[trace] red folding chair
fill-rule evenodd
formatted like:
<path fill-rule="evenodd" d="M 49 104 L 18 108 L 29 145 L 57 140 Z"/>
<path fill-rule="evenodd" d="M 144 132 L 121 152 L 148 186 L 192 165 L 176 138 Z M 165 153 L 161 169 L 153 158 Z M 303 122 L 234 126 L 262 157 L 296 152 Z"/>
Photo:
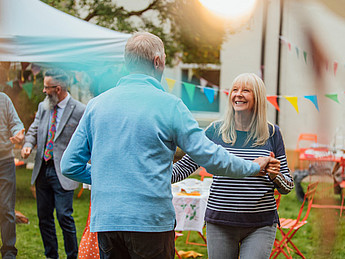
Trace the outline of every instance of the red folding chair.
<path fill-rule="evenodd" d="M 295 170 L 297 160 L 298 161 L 299 161 L 299 169 L 303 169 L 303 167 L 299 158 L 300 153 L 305 151 L 308 148 L 305 148 L 306 143 L 304 142 L 307 141 L 308 141 L 309 145 L 307 146 L 310 146 L 310 142 L 317 143 L 317 135 L 315 134 L 305 133 L 301 133 L 298 138 L 296 145 L 296 149 L 294 151 L 294 155 L 292 160 L 292 164 L 290 168 L 293 170 Z M 302 142 L 304 147 L 301 147 L 301 142 Z"/>
<path fill-rule="evenodd" d="M 282 236 L 281 240 L 276 239 L 273 250 L 271 253 L 270 258 L 276 259 L 280 253 L 284 254 L 286 258 L 292 258 L 291 251 L 293 251 L 303 258 L 306 258 L 302 253 L 292 241 L 293 237 L 296 233 L 303 225 L 307 224 L 307 219 L 309 215 L 312 205 L 318 182 L 308 184 L 308 187 L 298 214 L 297 219 L 292 219 L 280 218 L 280 228 L 278 225 L 278 228 Z M 303 210 L 306 203 L 307 205 L 307 211 L 302 219 Z"/>
<path fill-rule="evenodd" d="M 345 199 L 344 195 L 345 191 L 344 192 L 345 184 L 345 159 L 343 158 L 341 158 L 340 165 L 342 167 L 341 180 L 342 180 L 339 185 L 341 189 L 340 188 L 341 196 L 341 201 L 340 214 L 340 218 L 342 215 L 342 213 L 344 209 L 344 199 Z"/>
<path fill-rule="evenodd" d="M 176 241 L 178 237 L 183 236 L 183 234 L 179 232 L 176 232 L 175 230 L 175 252 L 176 256 L 180 259 L 182 259 L 182 258 L 179 254 L 176 248 Z"/>
<path fill-rule="evenodd" d="M 274 194 L 276 202 L 277 210 L 278 210 L 280 203 L 281 199 L 281 195 L 278 190 L 275 189 L 274 192 Z"/>

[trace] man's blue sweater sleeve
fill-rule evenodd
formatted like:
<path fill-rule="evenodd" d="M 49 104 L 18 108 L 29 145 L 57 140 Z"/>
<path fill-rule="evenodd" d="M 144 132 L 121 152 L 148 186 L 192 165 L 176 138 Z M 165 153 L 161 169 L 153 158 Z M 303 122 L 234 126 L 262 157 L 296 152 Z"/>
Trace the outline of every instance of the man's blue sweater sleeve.
<path fill-rule="evenodd" d="M 197 123 L 188 109 L 181 101 L 178 101 L 176 106 L 173 112 L 174 112 L 173 128 L 175 132 L 175 143 L 195 161 L 199 165 L 204 167 L 215 175 L 221 175 L 235 178 L 239 178 L 247 176 L 256 175 L 260 170 L 259 164 L 239 158 L 231 154 L 225 149 L 209 140 L 206 136 L 204 131 L 200 129 Z"/>

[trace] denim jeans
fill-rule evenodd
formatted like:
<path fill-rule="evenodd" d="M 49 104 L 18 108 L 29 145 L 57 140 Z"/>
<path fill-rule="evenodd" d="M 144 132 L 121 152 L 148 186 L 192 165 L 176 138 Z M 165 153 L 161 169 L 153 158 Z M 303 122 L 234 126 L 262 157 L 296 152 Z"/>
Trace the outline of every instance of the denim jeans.
<path fill-rule="evenodd" d="M 54 209 L 55 207 L 58 221 L 63 233 L 65 250 L 68 259 L 77 258 L 78 251 L 78 247 L 75 224 L 72 216 L 73 210 L 73 197 L 74 191 L 67 191 L 62 188 L 60 183 L 56 174 L 55 168 L 53 163 L 46 165 L 43 163 L 39 174 L 36 181 L 36 190 L 37 210 L 39 221 L 39 226 L 44 246 L 46 257 L 53 258 L 58 258 L 58 245 L 55 227 L 54 216 Z"/>
<path fill-rule="evenodd" d="M 162 232 L 135 232 L 115 231 L 113 232 L 98 232 L 98 241 L 101 259 L 143 259 L 147 258 L 154 259 L 174 259 L 175 245 L 174 241 L 175 235 L 174 231 Z"/>
<path fill-rule="evenodd" d="M 16 258 L 17 253 L 17 249 L 15 248 L 16 238 L 15 211 L 16 180 L 14 158 L 0 160 L 0 225 L 2 242 L 1 253 L 3 259 Z"/>
<path fill-rule="evenodd" d="M 257 227 L 236 227 L 207 223 L 206 227 L 208 251 L 208 255 L 209 259 L 239 259 L 239 255 L 241 259 L 268 259 L 272 249 L 276 234 L 277 225 L 276 223 L 271 226 Z"/>

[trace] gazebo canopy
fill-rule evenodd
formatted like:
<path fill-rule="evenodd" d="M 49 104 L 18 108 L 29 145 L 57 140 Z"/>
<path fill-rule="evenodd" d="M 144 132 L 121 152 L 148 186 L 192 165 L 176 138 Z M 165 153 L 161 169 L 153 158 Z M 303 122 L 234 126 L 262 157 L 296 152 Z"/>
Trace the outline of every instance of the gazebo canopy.
<path fill-rule="evenodd" d="M 124 49 L 127 40 L 131 34 L 120 33 L 82 20 L 60 11 L 38 0 L 0 0 L 0 61 L 21 62 L 31 62 L 40 64 L 65 66 L 75 69 L 97 69 L 98 65 L 102 67 L 122 62 Z"/>

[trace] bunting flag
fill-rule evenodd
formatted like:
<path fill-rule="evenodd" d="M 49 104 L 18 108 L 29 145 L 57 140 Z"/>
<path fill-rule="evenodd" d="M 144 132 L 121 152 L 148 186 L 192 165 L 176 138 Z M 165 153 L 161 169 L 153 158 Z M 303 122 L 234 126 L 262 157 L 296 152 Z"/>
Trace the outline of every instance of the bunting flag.
<path fill-rule="evenodd" d="M 298 97 L 290 96 L 283 96 L 284 98 L 290 102 L 297 112 L 298 113 L 299 113 L 298 108 L 297 100 L 298 102 Z"/>
<path fill-rule="evenodd" d="M 295 48 L 297 58 L 299 58 L 300 54 L 300 48 L 296 45 L 292 43 L 286 38 L 283 36 L 279 36 L 280 40 L 283 44 L 287 45 L 289 52 L 291 49 L 293 45 Z M 325 63 L 325 67 L 326 71 L 331 70 L 332 68 L 332 63 L 333 65 L 333 70 L 334 76 L 336 76 L 338 68 L 339 68 L 339 63 L 336 61 L 330 61 L 332 62 L 326 61 Z M 307 64 L 308 58 L 308 53 L 305 51 L 303 51 L 303 55 L 305 63 Z M 311 56 L 310 60 L 313 65 L 315 65 L 314 55 L 311 55 Z M 302 49 L 301 52 L 302 54 Z M 345 64 L 344 65 L 345 67 Z"/>
<path fill-rule="evenodd" d="M 202 78 L 200 78 L 200 84 L 202 87 L 206 87 L 208 83 L 208 81 L 206 79 Z"/>
<path fill-rule="evenodd" d="M 32 62 L 31 69 L 31 70 L 34 76 L 35 76 L 41 71 L 41 67 L 33 63 Z"/>
<path fill-rule="evenodd" d="M 307 63 L 307 52 L 305 51 L 303 51 L 303 54 L 306 65 Z"/>
<path fill-rule="evenodd" d="M 278 106 L 277 100 L 277 96 L 267 96 L 267 100 L 279 111 L 280 111 L 279 104 Z"/>
<path fill-rule="evenodd" d="M 184 85 L 188 95 L 191 101 L 193 101 L 195 92 L 195 88 L 196 86 L 194 84 L 183 82 Z"/>
<path fill-rule="evenodd" d="M 33 83 L 32 82 L 28 82 L 28 83 L 23 84 L 23 88 L 26 92 L 29 98 L 30 100 L 32 96 L 32 94 Z"/>
<path fill-rule="evenodd" d="M 28 62 L 21 62 L 21 64 L 22 70 L 26 70 L 26 68 L 31 64 Z"/>
<path fill-rule="evenodd" d="M 336 76 L 336 74 L 338 66 L 338 62 L 334 61 L 333 67 L 334 69 L 334 76 Z"/>
<path fill-rule="evenodd" d="M 188 71 L 188 80 L 189 82 L 192 81 L 192 76 L 193 78 L 194 73 L 192 68 L 189 68 Z"/>
<path fill-rule="evenodd" d="M 227 95 L 228 97 L 229 95 L 229 91 L 227 90 L 223 90 L 223 93 Z"/>
<path fill-rule="evenodd" d="M 338 96 L 338 94 L 325 94 L 325 96 L 338 103 L 339 103 Z"/>
<path fill-rule="evenodd" d="M 299 48 L 296 46 L 295 48 L 297 57 L 299 58 Z"/>
<path fill-rule="evenodd" d="M 319 112 L 319 109 L 318 104 L 317 97 L 316 95 L 307 95 L 303 97 L 311 101 L 314 105 Z"/>
<path fill-rule="evenodd" d="M 12 88 L 13 88 L 13 81 L 10 81 L 6 82 L 6 84 Z"/>
<path fill-rule="evenodd" d="M 207 98 L 210 103 L 213 103 L 215 94 L 215 90 L 212 88 L 211 88 L 206 87 L 202 89 L 204 89 L 204 94 L 205 94 Z"/>
<path fill-rule="evenodd" d="M 169 88 L 169 92 L 173 92 L 172 91 L 175 85 L 176 80 L 168 78 L 165 78 Z"/>

